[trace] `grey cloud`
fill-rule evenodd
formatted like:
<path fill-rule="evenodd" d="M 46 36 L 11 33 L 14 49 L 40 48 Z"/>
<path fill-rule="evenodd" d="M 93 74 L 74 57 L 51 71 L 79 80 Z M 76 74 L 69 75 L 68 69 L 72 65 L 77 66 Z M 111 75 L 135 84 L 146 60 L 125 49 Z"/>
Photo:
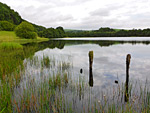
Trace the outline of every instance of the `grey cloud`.
<path fill-rule="evenodd" d="M 54 17 L 52 16 L 48 16 L 48 15 L 44 17 L 44 16 L 42 17 L 47 19 L 41 19 L 37 22 L 40 23 L 41 23 L 47 27 L 55 27 L 62 26 L 64 21 L 65 23 L 69 24 L 71 22 L 69 21 L 74 21 L 74 18 L 70 15 L 64 15 L 58 14 L 58 15 Z"/>
<path fill-rule="evenodd" d="M 90 15 L 93 16 L 109 16 L 110 12 L 107 8 L 100 8 L 100 9 L 90 12 Z"/>
<path fill-rule="evenodd" d="M 72 2 L 68 0 L 67 2 L 62 0 L 37 0 L 41 3 L 48 4 L 50 3 L 53 4 L 57 7 L 62 7 L 69 6 L 73 6 L 85 3 L 89 1 L 92 1 L 90 0 L 78 0 L 72 1 Z"/>
<path fill-rule="evenodd" d="M 99 16 L 103 17 L 104 16 L 108 16 L 112 14 L 110 13 L 116 10 L 120 10 L 124 5 L 125 4 L 109 4 L 105 6 L 103 7 L 105 8 L 100 8 L 93 11 L 89 13 L 91 17 L 92 16 Z"/>
<path fill-rule="evenodd" d="M 79 29 L 87 29 L 85 30 L 94 29 L 92 30 L 97 29 L 99 29 L 101 27 L 114 27 L 111 25 L 116 23 L 116 20 L 118 23 L 118 20 L 114 18 L 110 19 L 108 18 L 107 20 L 106 18 L 104 19 L 100 17 L 96 17 L 98 16 L 94 17 L 87 17 L 83 19 L 82 20 L 80 23 L 76 23 L 74 26 L 74 28 Z"/>
<path fill-rule="evenodd" d="M 45 26 L 46 27 L 55 27 L 59 26 L 62 22 L 66 22 L 67 24 L 68 20 L 70 23 L 70 21 L 74 21 L 74 19 L 72 15 L 70 14 L 63 14 L 60 12 L 55 10 L 54 6 L 50 4 L 46 4 L 48 5 L 41 5 L 41 6 L 36 8 L 35 6 L 31 5 L 27 7 L 18 6 L 19 9 L 21 9 L 19 13 L 20 13 L 23 18 L 24 19 L 36 24 Z"/>

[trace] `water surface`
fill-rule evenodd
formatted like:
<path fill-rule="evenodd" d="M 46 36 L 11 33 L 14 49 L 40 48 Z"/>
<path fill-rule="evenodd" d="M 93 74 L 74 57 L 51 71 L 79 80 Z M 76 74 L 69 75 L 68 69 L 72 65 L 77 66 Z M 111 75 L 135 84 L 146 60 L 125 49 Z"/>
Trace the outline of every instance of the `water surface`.
<path fill-rule="evenodd" d="M 113 85 L 117 85 L 113 82 L 116 80 L 120 82 L 118 83 L 123 83 L 125 82 L 126 74 L 126 56 L 127 54 L 131 54 L 130 75 L 130 81 L 139 81 L 140 79 L 141 84 L 145 84 L 146 80 L 149 81 L 150 79 L 149 75 L 150 71 L 150 51 L 149 53 L 150 47 L 149 42 L 150 38 L 148 37 L 128 37 L 118 38 L 120 37 L 114 38 L 75 38 L 57 39 L 51 40 L 48 45 L 52 45 L 55 46 L 50 48 L 48 47 L 41 51 L 36 52 L 35 55 L 36 56 L 42 57 L 42 55 L 50 56 L 51 57 L 53 56 L 55 59 L 64 60 L 64 61 L 69 59 L 73 66 L 73 74 L 74 78 L 78 78 L 79 76 L 80 75 L 84 76 L 87 82 L 88 82 L 89 76 L 89 59 L 88 55 L 89 51 L 93 51 L 94 53 L 93 69 L 93 73 L 94 87 L 98 87 L 102 89 L 104 89 Z M 81 74 L 80 73 L 80 69 L 83 69 L 83 73 Z"/>

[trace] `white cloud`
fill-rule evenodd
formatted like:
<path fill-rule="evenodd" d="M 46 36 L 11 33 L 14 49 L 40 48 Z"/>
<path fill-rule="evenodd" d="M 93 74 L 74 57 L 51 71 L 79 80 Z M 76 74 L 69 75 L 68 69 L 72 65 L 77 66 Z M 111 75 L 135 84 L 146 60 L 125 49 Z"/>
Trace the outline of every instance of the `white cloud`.
<path fill-rule="evenodd" d="M 105 26 L 113 28 L 145 28 L 150 27 L 150 20 L 149 22 L 150 14 L 150 9 L 149 4 L 150 6 L 150 1 L 146 0 L 114 0 L 116 1 L 108 0 L 20 0 L 4 0 L 6 1 L 0 0 L 0 2 L 6 3 L 14 9 L 25 19 L 36 24 L 42 25 L 48 27 L 52 27 L 63 26 L 64 28 L 85 29 L 97 29 L 101 27 L 105 27 Z"/>

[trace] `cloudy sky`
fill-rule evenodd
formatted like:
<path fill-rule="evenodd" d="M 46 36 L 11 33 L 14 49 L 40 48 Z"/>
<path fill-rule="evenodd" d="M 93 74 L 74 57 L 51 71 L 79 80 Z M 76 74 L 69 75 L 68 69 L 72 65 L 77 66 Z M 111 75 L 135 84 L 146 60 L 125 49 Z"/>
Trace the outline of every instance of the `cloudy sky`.
<path fill-rule="evenodd" d="M 79 29 L 92 30 L 97 29 L 101 27 L 122 28 L 127 29 L 138 28 L 150 28 L 150 0 L 0 0 L 0 2 L 6 3 L 8 5 L 22 16 L 22 18 L 27 20 L 33 23 L 47 27 L 53 27 L 62 26 L 66 29 Z"/>

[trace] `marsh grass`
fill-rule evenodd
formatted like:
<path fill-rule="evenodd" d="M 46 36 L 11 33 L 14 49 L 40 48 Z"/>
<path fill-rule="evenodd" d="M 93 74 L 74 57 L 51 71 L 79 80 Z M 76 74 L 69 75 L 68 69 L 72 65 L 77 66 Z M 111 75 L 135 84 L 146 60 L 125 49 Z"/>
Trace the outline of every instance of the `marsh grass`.
<path fill-rule="evenodd" d="M 8 42 L 2 42 L 4 43 L 0 43 L 0 49 L 7 50 L 12 50 L 19 49 L 23 49 L 23 46 L 18 43 Z"/>
<path fill-rule="evenodd" d="M 48 56 L 44 56 L 43 54 L 43 60 L 42 58 L 41 63 L 43 68 L 44 66 L 48 68 L 50 67 L 50 62 L 51 62 L 49 57 Z"/>
<path fill-rule="evenodd" d="M 97 113 L 127 113 L 131 112 L 136 113 L 149 113 L 150 109 L 150 94 L 149 85 L 147 81 L 144 86 L 137 81 L 137 83 L 131 82 L 129 88 L 129 102 L 124 102 L 125 87 L 124 83 L 115 85 L 108 89 L 102 90 L 97 87 L 93 88 L 89 87 L 88 82 L 84 76 L 79 74 L 76 80 L 72 72 L 72 65 L 69 60 L 69 62 L 62 60 L 58 61 L 51 57 L 47 56 L 43 56 L 42 58 L 36 56 L 34 57 L 30 57 L 23 61 L 23 66 L 24 68 L 18 71 L 14 71 L 14 72 L 10 74 L 12 76 L 7 76 L 2 80 L 0 82 L 0 112 L 11 112 L 18 113 L 34 112 L 32 113 L 41 112 L 39 113 L 47 112 L 58 113 L 56 112 L 67 113 L 73 112 L 77 113 L 82 112 L 88 113 L 86 112 Z"/>
<path fill-rule="evenodd" d="M 5 113 L 13 112 L 12 105 L 12 100 L 11 102 L 14 92 L 14 88 L 20 87 L 19 86 L 21 81 L 21 77 L 22 75 L 21 70 L 25 70 L 23 69 L 24 67 L 23 62 L 24 58 L 30 56 L 33 52 L 34 51 L 35 53 L 35 49 L 33 49 L 30 47 L 32 49 L 27 49 L 28 47 L 25 48 L 25 49 L 19 44 L 14 43 L 10 43 L 6 42 L 8 43 L 1 43 L 0 48 L 0 112 L 7 112 Z"/>

